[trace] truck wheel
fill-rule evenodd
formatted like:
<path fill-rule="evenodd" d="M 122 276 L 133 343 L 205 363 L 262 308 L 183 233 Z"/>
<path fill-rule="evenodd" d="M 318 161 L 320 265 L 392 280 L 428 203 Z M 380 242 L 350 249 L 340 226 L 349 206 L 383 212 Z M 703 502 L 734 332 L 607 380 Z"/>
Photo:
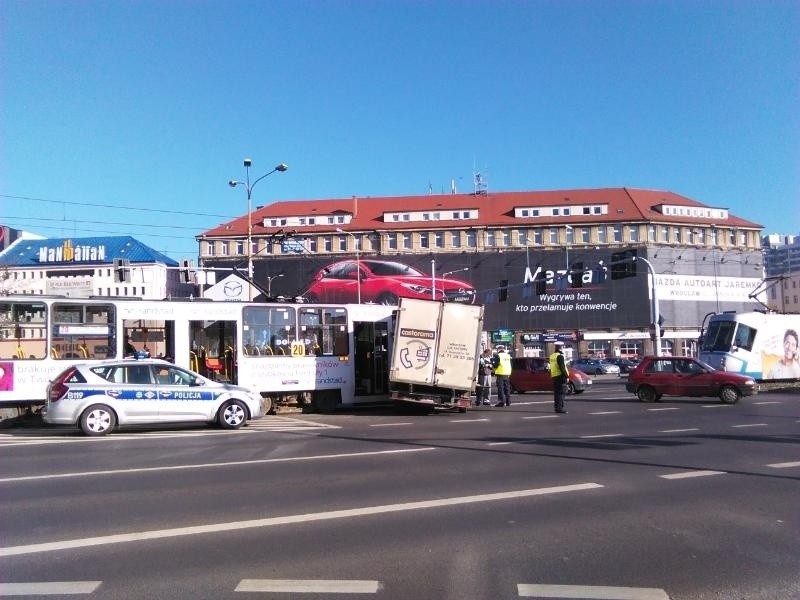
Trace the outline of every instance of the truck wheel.
<path fill-rule="evenodd" d="M 85 409 L 80 418 L 79 423 L 81 429 L 86 436 L 102 436 L 107 434 L 114 430 L 116 423 L 116 416 L 113 410 L 109 406 L 102 404 L 97 404 L 89 406 Z"/>
<path fill-rule="evenodd" d="M 262 409 L 262 413 L 265 415 L 272 413 L 274 408 L 274 402 L 272 396 L 262 396 L 261 401 Z"/>
<path fill-rule="evenodd" d="M 736 404 L 740 400 L 741 396 L 740 392 L 735 386 L 727 385 L 722 387 L 719 391 L 719 396 L 721 401 L 726 404 Z"/>
<path fill-rule="evenodd" d="M 312 402 L 315 410 L 323 414 L 330 414 L 334 412 L 339 403 L 339 398 L 336 390 L 320 390 L 315 393 Z"/>

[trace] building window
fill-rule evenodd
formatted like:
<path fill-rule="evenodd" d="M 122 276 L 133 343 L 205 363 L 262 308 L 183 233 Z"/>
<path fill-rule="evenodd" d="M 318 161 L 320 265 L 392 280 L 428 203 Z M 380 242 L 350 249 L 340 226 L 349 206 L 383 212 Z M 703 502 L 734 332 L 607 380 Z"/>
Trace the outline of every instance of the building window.
<path fill-rule="evenodd" d="M 408 250 L 412 249 L 412 235 L 409 233 L 403 233 L 402 236 L 403 248 L 404 250 Z"/>
<path fill-rule="evenodd" d="M 620 352 L 620 356 L 624 358 L 629 357 L 636 357 L 645 355 L 644 354 L 643 342 L 631 341 L 621 341 L 619 348 Z"/>
<path fill-rule="evenodd" d="M 506 247 L 511 245 L 511 240 L 510 231 L 508 230 L 501 230 L 500 233 L 501 238 L 502 242 L 501 242 L 503 246 L 507 246 Z"/>
<path fill-rule="evenodd" d="M 563 207 L 563 215 L 566 216 L 570 216 L 571 212 L 571 210 L 569 207 L 565 207 L 564 209 Z"/>
<path fill-rule="evenodd" d="M 389 233 L 387 236 L 388 249 L 393 250 L 397 250 L 398 248 L 397 233 Z"/>
<path fill-rule="evenodd" d="M 552 216 L 560 216 L 560 209 L 558 208 L 553 208 L 552 211 Z"/>
<path fill-rule="evenodd" d="M 558 229 L 556 228 L 550 228 L 548 229 L 549 233 L 549 244 L 552 245 L 557 245 L 559 244 L 558 237 Z"/>
<path fill-rule="evenodd" d="M 229 244 L 226 240 L 220 244 L 220 256 L 228 256 L 229 252 Z"/>
<path fill-rule="evenodd" d="M 618 226 L 614 226 L 613 229 L 613 241 L 616 243 L 621 243 L 622 241 L 622 235 L 621 228 Z"/>
<path fill-rule="evenodd" d="M 496 246 L 495 230 L 490 230 L 486 232 L 485 245 L 487 247 L 492 247 Z"/>
<path fill-rule="evenodd" d="M 655 226 L 651 225 L 649 226 L 648 227 L 648 242 L 655 242 L 656 240 L 656 230 Z"/>
<path fill-rule="evenodd" d="M 324 251 L 328 253 L 332 252 L 332 236 L 324 236 L 323 239 L 324 247 Z"/>
<path fill-rule="evenodd" d="M 399 222 L 400 218 L 400 215 L 396 214 L 393 214 L 392 217 L 392 221 L 397 222 Z"/>
<path fill-rule="evenodd" d="M 598 206 L 594 206 L 593 209 L 593 213 L 596 215 L 602 214 L 602 207 Z"/>
<path fill-rule="evenodd" d="M 566 243 L 570 245 L 575 243 L 574 242 L 574 231 L 572 227 L 570 226 L 566 226 L 565 231 L 565 235 Z"/>
<path fill-rule="evenodd" d="M 604 226 L 599 226 L 597 229 L 597 242 L 603 244 L 607 243 L 607 228 Z"/>
<path fill-rule="evenodd" d="M 451 247 L 456 248 L 460 248 L 461 246 L 461 237 L 460 232 L 455 231 L 457 232 L 450 232 L 451 240 Z"/>
<path fill-rule="evenodd" d="M 442 232 L 435 232 L 434 236 L 435 240 L 434 242 L 436 247 L 439 248 L 444 248 L 444 233 Z"/>
<path fill-rule="evenodd" d="M 348 237 L 343 235 L 342 236 L 338 236 L 338 250 L 341 251 L 347 251 L 347 245 Z"/>
<path fill-rule="evenodd" d="M 639 242 L 639 229 L 637 225 L 632 225 L 628 227 L 628 234 L 630 242 Z"/>
<path fill-rule="evenodd" d="M 403 221 L 410 221 L 410 214 L 406 213 L 407 214 L 403 214 Z"/>
<path fill-rule="evenodd" d="M 214 256 L 214 246 L 213 242 L 207 242 L 206 245 L 206 255 L 209 256 Z"/>
<path fill-rule="evenodd" d="M 538 228 L 534 228 L 536 229 L 533 229 L 533 240 L 534 245 L 542 245 L 543 243 L 543 234 L 542 229 Z"/>
<path fill-rule="evenodd" d="M 540 216 L 540 210 L 538 209 L 533 209 L 532 211 L 532 215 L 533 217 L 537 217 Z"/>
<path fill-rule="evenodd" d="M 664 243 L 668 243 L 669 241 L 669 227 L 666 226 L 662 226 L 661 231 L 661 236 L 660 241 Z"/>
<path fill-rule="evenodd" d="M 582 227 L 580 230 L 581 243 L 586 244 L 590 243 L 590 229 L 587 227 Z"/>
<path fill-rule="evenodd" d="M 316 253 L 318 249 L 317 241 L 317 237 L 310 237 L 308 241 L 308 246 L 309 252 L 314 253 Z"/>
<path fill-rule="evenodd" d="M 422 232 L 419 234 L 420 238 L 420 247 L 426 249 L 430 247 L 429 244 L 429 233 L 427 232 Z"/>
<path fill-rule="evenodd" d="M 526 231 L 524 230 L 517 230 L 517 244 L 522 246 L 526 246 L 528 242 L 527 241 Z"/>
<path fill-rule="evenodd" d="M 609 341 L 595 340 L 591 340 L 587 342 L 587 350 L 590 356 L 595 358 L 604 357 L 610 356 L 610 351 L 611 345 Z"/>
<path fill-rule="evenodd" d="M 377 233 L 371 233 L 367 235 L 367 239 L 369 246 L 368 250 L 377 252 L 379 249 L 379 238 Z"/>
<path fill-rule="evenodd" d="M 477 233 L 473 230 L 469 230 L 471 231 L 467 231 L 467 247 L 472 248 L 477 248 Z"/>

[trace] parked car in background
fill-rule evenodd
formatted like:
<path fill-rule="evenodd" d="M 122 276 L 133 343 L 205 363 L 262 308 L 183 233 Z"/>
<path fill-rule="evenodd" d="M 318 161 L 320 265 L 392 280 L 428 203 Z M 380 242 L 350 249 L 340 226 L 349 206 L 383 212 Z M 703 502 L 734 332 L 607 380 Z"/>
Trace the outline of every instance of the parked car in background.
<path fill-rule="evenodd" d="M 548 358 L 540 357 L 523 357 L 519 358 L 512 358 L 512 372 L 510 378 L 511 389 L 516 393 L 524 393 L 528 391 L 553 391 L 553 386 Z M 567 394 L 580 394 L 592 385 L 592 380 L 585 372 L 569 367 L 569 380 L 567 384 Z"/>
<path fill-rule="evenodd" d="M 261 417 L 263 413 L 260 394 L 242 387 L 210 380 L 194 372 L 157 359 L 121 359 L 121 360 L 74 364 L 63 371 L 48 385 L 46 401 L 42 414 L 45 424 L 78 425 L 87 436 L 98 436 L 110 433 L 119 425 L 146 424 L 203 421 L 216 424 L 225 429 L 239 429 L 249 419 Z"/>
<path fill-rule="evenodd" d="M 625 358 L 609 358 L 604 361 L 618 366 L 620 370 L 620 374 L 624 374 L 631 373 L 640 362 Z"/>
<path fill-rule="evenodd" d="M 329 265 L 319 271 L 303 296 L 310 302 L 356 303 L 360 295 L 361 301 L 390 305 L 398 304 L 398 298 L 403 297 L 431 300 L 431 299 L 470 304 L 475 302 L 476 292 L 472 284 L 462 280 L 446 278 L 434 278 L 400 262 L 367 259 L 359 260 L 350 259 Z M 435 295 L 432 291 L 434 284 L 436 289 Z"/>
<path fill-rule="evenodd" d="M 736 404 L 741 397 L 756 394 L 758 390 L 755 380 L 751 377 L 729 372 L 715 370 L 710 366 L 692 357 L 661 357 L 651 356 L 646 358 L 629 374 L 626 386 L 627 391 L 636 394 L 640 401 L 645 402 L 659 401 L 662 396 L 718 397 L 724 404 Z"/>
<path fill-rule="evenodd" d="M 594 359 L 582 358 L 571 361 L 568 366 L 576 368 L 588 374 L 593 374 L 597 375 L 606 374 L 620 374 L 620 367 L 614 364 L 602 360 Z"/>

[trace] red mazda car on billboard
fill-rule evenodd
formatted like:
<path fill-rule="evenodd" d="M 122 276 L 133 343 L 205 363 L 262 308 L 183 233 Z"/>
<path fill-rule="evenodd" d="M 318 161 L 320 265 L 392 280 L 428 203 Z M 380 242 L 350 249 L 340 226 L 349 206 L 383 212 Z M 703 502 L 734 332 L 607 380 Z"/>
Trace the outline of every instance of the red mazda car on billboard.
<path fill-rule="evenodd" d="M 360 265 L 360 295 L 362 303 L 371 302 L 382 304 L 397 304 L 400 297 L 424 299 L 433 299 L 471 304 L 475 301 L 476 291 L 470 283 L 456 279 L 436 278 L 435 282 L 436 292 L 432 295 L 432 277 L 421 272 L 408 265 L 398 262 L 367 259 L 358 261 L 351 259 L 329 265 L 317 272 L 314 280 L 303 295 L 310 302 L 357 303 L 359 295 L 359 281 L 357 273 Z"/>

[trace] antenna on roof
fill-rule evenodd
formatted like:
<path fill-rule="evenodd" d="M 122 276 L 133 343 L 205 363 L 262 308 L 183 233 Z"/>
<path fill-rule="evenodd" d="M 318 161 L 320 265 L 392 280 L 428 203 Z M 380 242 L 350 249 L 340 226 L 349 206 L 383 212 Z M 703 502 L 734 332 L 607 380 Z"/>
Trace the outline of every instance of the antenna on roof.
<path fill-rule="evenodd" d="M 473 167 L 473 175 L 474 195 L 484 195 L 488 194 L 488 182 L 483 174 L 477 171 Z"/>

